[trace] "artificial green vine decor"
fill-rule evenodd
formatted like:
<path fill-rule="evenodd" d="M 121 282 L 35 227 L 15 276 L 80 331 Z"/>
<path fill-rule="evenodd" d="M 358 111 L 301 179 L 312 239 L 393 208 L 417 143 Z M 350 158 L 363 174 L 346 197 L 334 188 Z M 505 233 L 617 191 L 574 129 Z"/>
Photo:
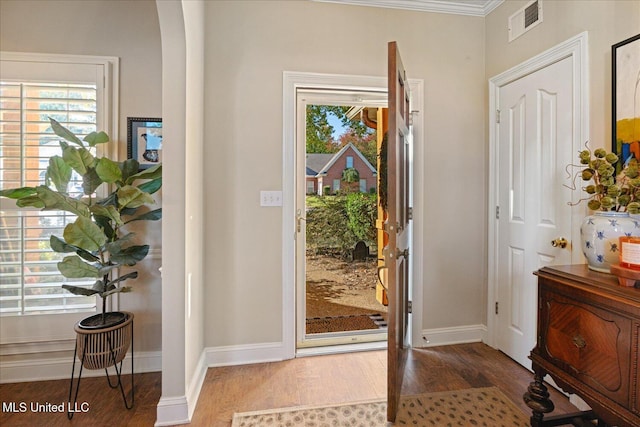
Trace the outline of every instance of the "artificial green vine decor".
<path fill-rule="evenodd" d="M 580 165 L 581 171 L 576 174 L 581 176 L 582 180 L 590 183 L 582 188 L 589 196 L 581 200 L 588 200 L 588 208 L 594 211 L 604 211 L 627 212 L 633 214 L 640 213 L 640 166 L 635 158 L 630 159 L 617 176 L 615 165 L 620 159 L 616 154 L 601 148 L 595 149 L 593 152 L 587 148 L 579 153 Z"/>

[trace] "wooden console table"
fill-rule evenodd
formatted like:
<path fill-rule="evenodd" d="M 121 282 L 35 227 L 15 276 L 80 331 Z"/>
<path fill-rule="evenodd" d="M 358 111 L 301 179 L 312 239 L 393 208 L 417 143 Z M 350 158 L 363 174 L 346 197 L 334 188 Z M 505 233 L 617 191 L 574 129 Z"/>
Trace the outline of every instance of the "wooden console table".
<path fill-rule="evenodd" d="M 538 277 L 538 303 L 537 344 L 530 354 L 534 373 L 534 378 L 523 398 L 532 411 L 531 425 L 535 427 L 565 425 L 578 418 L 598 419 L 598 425 L 608 425 L 622 427 L 640 427 L 640 371 L 639 367 L 640 303 L 640 289 L 620 287 L 616 276 L 592 271 L 585 265 L 562 266 L 544 267 L 535 273 Z M 563 390 L 579 395 L 594 410 L 561 417 L 543 417 L 555 408 L 542 379 L 548 373 Z"/>

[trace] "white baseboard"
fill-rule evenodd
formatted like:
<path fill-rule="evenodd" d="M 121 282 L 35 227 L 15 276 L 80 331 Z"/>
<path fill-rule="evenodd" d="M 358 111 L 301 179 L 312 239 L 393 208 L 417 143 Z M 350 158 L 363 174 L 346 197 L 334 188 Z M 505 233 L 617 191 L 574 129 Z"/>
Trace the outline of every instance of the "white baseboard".
<path fill-rule="evenodd" d="M 385 350 L 387 349 L 387 340 L 381 341 L 368 342 L 353 344 L 343 344 L 330 346 L 312 347 L 297 350 L 296 357 L 303 357 L 323 355 L 329 354 L 346 353 L 366 351 Z"/>
<path fill-rule="evenodd" d="M 23 361 L 0 362 L 0 383 L 9 383 L 39 381 L 65 379 L 70 379 L 73 363 L 72 356 L 67 357 L 57 357 L 34 359 Z M 153 352 L 135 352 L 134 357 L 134 373 L 157 372 L 161 371 L 161 351 Z M 104 375 L 104 370 L 91 370 L 83 369 L 82 377 L 95 377 Z M 129 352 L 123 362 L 123 374 L 131 373 L 131 355 Z M 77 362 L 75 374 L 76 379 L 79 371 L 79 362 Z"/>
<path fill-rule="evenodd" d="M 428 347 L 476 342 L 486 342 L 487 336 L 487 329 L 486 325 L 479 324 L 477 325 L 469 325 L 446 328 L 442 328 L 426 329 L 421 332 L 422 341 L 418 343 L 414 343 L 414 347 Z"/>
<path fill-rule="evenodd" d="M 205 379 L 208 367 L 205 363 L 205 352 L 203 351 L 200 357 L 187 391 L 188 416 L 190 421 L 196 408 L 196 407 L 201 389 Z"/>
<path fill-rule="evenodd" d="M 272 343 L 267 343 L 247 345 L 241 345 L 214 347 L 204 348 L 206 366 L 210 367 L 227 366 L 281 361 L 286 359 L 286 352 L 282 342 L 276 342 Z"/>
<path fill-rule="evenodd" d="M 202 352 L 188 387 L 186 396 L 161 397 L 157 406 L 155 427 L 185 424 L 189 424 L 195 410 L 200 392 L 207 372 L 207 367 L 204 362 L 206 353 Z"/>
<path fill-rule="evenodd" d="M 157 412 L 155 426 L 169 426 L 181 424 L 190 424 L 189 407 L 186 396 L 179 396 L 177 397 L 161 397 L 157 406 Z"/>
<path fill-rule="evenodd" d="M 190 423 L 191 418 L 196 407 L 200 392 L 209 367 L 227 366 L 278 361 L 284 360 L 283 342 L 249 345 L 213 347 L 205 348 L 202 353 L 190 383 L 186 396 L 182 396 L 167 398 L 161 398 L 157 406 L 156 427 Z"/>

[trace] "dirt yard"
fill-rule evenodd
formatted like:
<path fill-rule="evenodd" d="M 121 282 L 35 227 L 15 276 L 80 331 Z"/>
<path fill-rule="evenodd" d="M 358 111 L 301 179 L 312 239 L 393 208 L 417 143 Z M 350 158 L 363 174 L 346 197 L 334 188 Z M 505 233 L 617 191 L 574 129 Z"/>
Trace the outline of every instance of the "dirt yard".
<path fill-rule="evenodd" d="M 327 255 L 316 255 L 308 253 L 306 266 L 307 318 L 339 316 L 380 313 L 386 318 L 387 307 L 377 302 L 375 296 L 375 291 L 377 279 L 376 259 L 371 257 L 364 261 L 347 261 Z"/>

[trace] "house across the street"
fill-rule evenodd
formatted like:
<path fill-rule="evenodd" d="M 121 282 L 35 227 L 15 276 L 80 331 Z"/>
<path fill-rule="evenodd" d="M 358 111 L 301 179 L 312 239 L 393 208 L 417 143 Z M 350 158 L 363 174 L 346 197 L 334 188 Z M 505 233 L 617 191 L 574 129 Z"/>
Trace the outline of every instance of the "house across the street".
<path fill-rule="evenodd" d="M 306 157 L 306 193 L 322 195 L 324 187 L 329 186 L 332 194 L 338 192 L 341 187 L 343 170 L 353 168 L 357 170 L 359 175 L 359 192 L 367 192 L 376 187 L 377 172 L 375 168 L 354 145 L 350 143 L 336 153 L 308 153 Z"/>

